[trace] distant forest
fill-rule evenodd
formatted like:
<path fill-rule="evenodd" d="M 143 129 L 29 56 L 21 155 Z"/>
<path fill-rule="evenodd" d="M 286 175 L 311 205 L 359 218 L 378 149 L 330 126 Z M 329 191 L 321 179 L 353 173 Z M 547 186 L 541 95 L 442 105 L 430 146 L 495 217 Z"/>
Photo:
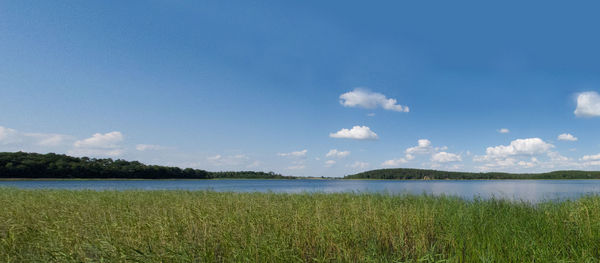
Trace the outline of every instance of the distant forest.
<path fill-rule="evenodd" d="M 51 153 L 45 154 L 18 152 L 2 152 L 0 156 L 0 178 L 53 178 L 66 179 L 70 178 L 93 179 L 107 179 L 111 178 L 118 179 L 297 179 L 297 177 L 285 176 L 271 172 L 240 171 L 232 172 L 211 172 L 199 169 L 173 167 L 154 165 L 146 165 L 137 161 L 115 160 L 108 158 L 99 159 L 84 157 L 73 157 L 65 155 Z M 600 171 L 557 171 L 545 173 L 530 174 L 522 174 L 491 172 L 485 173 L 457 172 L 418 169 L 399 168 L 395 169 L 385 169 L 373 170 L 346 176 L 342 179 L 396 179 L 400 180 L 455 179 L 467 180 L 472 179 L 600 179 Z"/>
<path fill-rule="evenodd" d="M 344 176 L 344 179 L 398 179 L 402 180 L 419 179 L 462 179 L 466 180 L 473 179 L 600 179 L 600 171 L 580 171 L 576 170 L 564 171 L 556 171 L 545 173 L 528 173 L 524 174 L 492 172 L 484 173 L 458 172 L 453 172 L 432 170 L 416 169 L 398 168 L 396 169 L 385 169 L 373 170 L 351 175 Z"/>
<path fill-rule="evenodd" d="M 136 161 L 114 160 L 109 158 L 101 159 L 83 157 L 79 158 L 60 154 L 49 153 L 45 154 L 18 152 L 12 153 L 8 152 L 4 152 L 0 154 L 0 178 L 76 178 L 99 179 L 113 178 L 124 179 L 214 179 L 227 178 L 232 179 L 236 178 L 241 179 L 293 179 L 296 177 L 284 176 L 271 172 L 267 173 L 263 172 L 246 171 L 232 172 L 211 172 L 203 170 L 189 168 L 183 169 L 176 167 L 170 167 L 154 165 L 146 165 Z"/>

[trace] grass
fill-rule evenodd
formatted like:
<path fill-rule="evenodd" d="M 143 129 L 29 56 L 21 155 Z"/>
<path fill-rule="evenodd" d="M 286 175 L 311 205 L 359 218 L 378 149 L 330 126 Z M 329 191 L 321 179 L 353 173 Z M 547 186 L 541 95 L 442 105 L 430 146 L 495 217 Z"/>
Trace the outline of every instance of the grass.
<path fill-rule="evenodd" d="M 221 193 L 206 191 L 109 191 L 21 190 L 10 188 L 0 188 L 0 262 L 7 262 L 224 262 L 513 262 L 598 262 L 600 257 L 600 196 L 591 196 L 572 201 L 533 204 L 500 200 L 482 200 L 466 201 L 459 198 L 418 195 L 355 194 L 286 194 L 264 193 Z"/>

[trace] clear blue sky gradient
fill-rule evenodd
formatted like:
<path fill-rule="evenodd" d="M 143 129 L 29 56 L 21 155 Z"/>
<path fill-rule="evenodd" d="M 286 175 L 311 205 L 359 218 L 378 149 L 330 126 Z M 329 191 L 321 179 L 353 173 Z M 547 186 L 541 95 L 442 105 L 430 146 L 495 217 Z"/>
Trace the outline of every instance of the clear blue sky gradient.
<path fill-rule="evenodd" d="M 82 140 L 96 133 L 121 132 L 123 137 L 118 146 L 124 150 L 117 158 L 134 159 L 149 163 L 189 166 L 211 170 L 263 170 L 292 175 L 337 176 L 382 167 L 383 161 L 405 157 L 405 149 L 417 145 L 417 139 L 429 139 L 434 147 L 448 146 L 443 151 L 460 155 L 462 161 L 434 165 L 428 155 L 421 155 L 397 167 L 408 167 L 479 171 L 485 162 L 472 160 L 486 154 L 486 147 L 510 144 L 514 139 L 539 138 L 554 146 L 552 150 L 577 163 L 584 155 L 600 154 L 600 118 L 579 118 L 574 115 L 577 93 L 600 90 L 600 63 L 599 4 L 595 1 L 504 1 L 497 3 L 482 1 L 399 2 L 299 1 L 79 1 L 1 1 L 0 6 L 0 126 L 24 133 L 48 133 L 72 136 L 73 140 Z M 338 96 L 360 86 L 397 100 L 412 109 L 407 113 L 376 109 L 343 107 Z M 356 125 L 367 126 L 379 136 L 377 140 L 332 139 L 329 134 Z M 68 152 L 71 146 L 39 147 L 22 142 L 0 143 L 0 151 Z M 551 167 L 543 165 L 498 167 L 493 170 L 534 172 L 560 169 L 599 169 L 600 167 L 571 165 Z M 325 158 L 330 149 L 352 152 L 344 158 Z M 159 145 L 159 149 L 148 151 L 135 150 L 137 144 Z M 558 141 L 557 136 L 563 133 L 574 134 L 578 141 Z M 538 156 L 514 156 L 516 160 L 547 159 L 545 153 Z M 299 157 L 277 155 L 305 149 L 307 154 Z M 510 133 L 498 133 L 499 128 L 510 128 Z M 326 160 L 336 160 L 334 165 L 325 165 Z"/>

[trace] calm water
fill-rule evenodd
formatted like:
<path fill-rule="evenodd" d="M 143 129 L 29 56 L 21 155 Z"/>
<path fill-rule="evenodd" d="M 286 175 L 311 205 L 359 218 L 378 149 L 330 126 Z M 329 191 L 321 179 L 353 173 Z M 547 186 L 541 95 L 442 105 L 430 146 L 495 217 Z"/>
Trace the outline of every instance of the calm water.
<path fill-rule="evenodd" d="M 280 192 L 287 193 L 320 192 L 328 193 L 339 192 L 378 192 L 394 194 L 410 193 L 415 194 L 454 195 L 469 199 L 476 197 L 488 198 L 495 197 L 536 202 L 543 200 L 566 199 L 576 198 L 586 194 L 600 194 L 600 180 L 488 180 L 466 181 L 457 180 L 423 181 L 375 180 L 42 180 L 23 180 L 21 181 L 0 181 L 0 186 L 33 189 L 41 188 L 62 189 L 120 190 L 138 189 L 147 190 L 171 190 L 175 189 L 192 190 L 205 190 L 243 192 Z"/>

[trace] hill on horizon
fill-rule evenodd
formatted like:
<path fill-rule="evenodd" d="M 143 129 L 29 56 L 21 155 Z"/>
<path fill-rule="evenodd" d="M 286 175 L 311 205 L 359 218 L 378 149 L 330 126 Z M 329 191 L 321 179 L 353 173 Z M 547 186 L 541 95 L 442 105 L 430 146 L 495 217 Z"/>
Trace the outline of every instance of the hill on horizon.
<path fill-rule="evenodd" d="M 137 161 L 128 161 L 120 159 L 103 158 L 99 159 L 86 157 L 74 157 L 62 154 L 49 153 L 45 154 L 18 152 L 1 152 L 0 157 L 0 178 L 76 178 L 99 179 L 226 179 L 292 179 L 296 177 L 285 176 L 271 172 L 239 171 L 231 171 L 211 172 L 199 169 L 173 167 L 154 165 L 147 165 Z"/>
<path fill-rule="evenodd" d="M 515 173 L 493 172 L 478 173 L 472 172 L 458 172 L 431 170 L 425 169 L 403 168 L 394 168 L 390 169 L 380 169 L 372 170 L 350 175 L 344 176 L 344 179 L 385 179 L 406 180 L 419 179 L 423 180 L 434 179 L 458 179 L 462 180 L 477 179 L 600 179 L 600 171 L 592 171 L 570 170 L 555 171 L 543 173 Z"/>

